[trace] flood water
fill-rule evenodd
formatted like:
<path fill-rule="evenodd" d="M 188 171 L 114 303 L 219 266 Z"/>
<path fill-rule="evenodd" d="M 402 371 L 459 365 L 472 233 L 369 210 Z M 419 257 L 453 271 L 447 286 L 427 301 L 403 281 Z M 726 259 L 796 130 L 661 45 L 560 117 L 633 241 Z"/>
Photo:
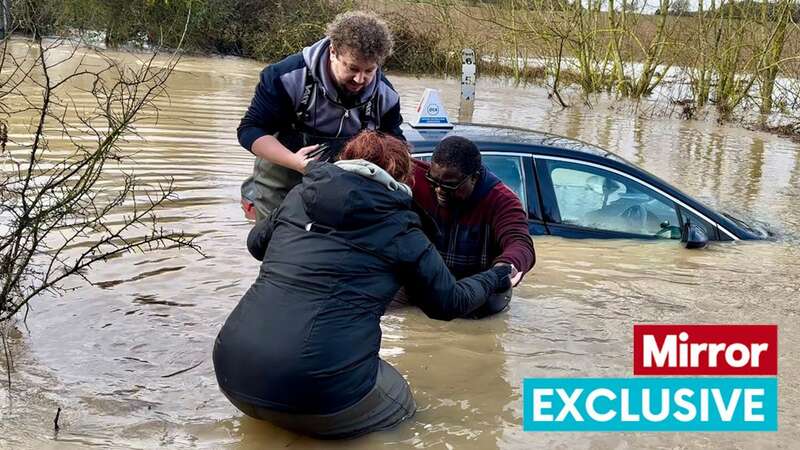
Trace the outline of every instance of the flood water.
<path fill-rule="evenodd" d="M 206 257 L 185 249 L 126 255 L 96 266 L 87 274 L 94 286 L 72 279 L 73 291 L 35 299 L 25 325 L 19 323 L 10 343 L 14 364 L 12 389 L 0 384 L 0 448 L 54 448 L 87 446 L 138 448 L 195 446 L 205 448 L 347 448 L 521 449 L 536 448 L 795 448 L 800 439 L 800 324 L 800 270 L 796 264 L 800 254 L 800 145 L 776 136 L 703 121 L 686 121 L 662 116 L 643 117 L 617 101 L 598 99 L 591 109 L 580 104 L 565 110 L 550 101 L 542 87 L 517 87 L 499 80 L 478 79 L 474 121 L 531 128 L 576 138 L 605 147 L 713 205 L 736 210 L 769 223 L 779 236 L 776 241 L 714 244 L 702 251 L 683 250 L 677 242 L 599 241 L 536 237 L 537 265 L 515 292 L 510 311 L 483 321 L 434 322 L 415 309 L 392 310 L 383 320 L 382 356 L 408 378 L 419 407 L 418 415 L 397 429 L 342 443 L 326 443 L 304 438 L 248 418 L 232 407 L 218 390 L 210 357 L 216 333 L 258 272 L 259 264 L 248 255 L 244 241 L 250 226 L 239 209 L 239 184 L 252 168 L 253 157 L 237 144 L 235 130 L 252 94 L 263 64 L 234 58 L 184 58 L 169 83 L 170 99 L 162 98 L 159 125 L 138 129 L 145 141 L 132 141 L 125 147 L 138 151 L 136 173 L 153 182 L 173 177 L 180 197 L 159 214 L 171 226 L 196 235 Z M 773 323 L 779 326 L 779 432 L 771 433 L 523 433 L 521 386 L 524 377 L 632 377 L 632 324 L 651 323 Z M 440 88 L 452 118 L 457 116 L 459 81 L 390 75 L 409 120 L 425 87 Z M 53 432 L 53 417 L 61 407 L 60 432 Z M 76 92 L 75 102 L 90 101 Z"/>

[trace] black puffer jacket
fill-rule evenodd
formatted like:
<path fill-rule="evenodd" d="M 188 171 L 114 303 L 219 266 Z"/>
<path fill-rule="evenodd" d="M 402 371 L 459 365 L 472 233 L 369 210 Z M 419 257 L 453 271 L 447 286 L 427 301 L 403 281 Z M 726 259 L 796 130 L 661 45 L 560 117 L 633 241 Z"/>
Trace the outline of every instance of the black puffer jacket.
<path fill-rule="evenodd" d="M 247 245 L 256 258 L 264 257 L 259 276 L 226 321 L 216 340 L 214 351 L 214 363 L 219 386 L 230 395 L 269 409 L 294 413 L 322 414 L 342 410 L 360 399 L 375 385 L 381 336 L 380 317 L 400 286 L 404 285 L 426 314 L 433 318 L 447 320 L 464 315 L 482 305 L 496 289 L 508 286 L 508 269 L 502 266 L 456 282 L 434 247 L 420 228 L 419 218 L 411 209 L 411 196 L 399 190 L 391 191 L 382 184 L 331 164 L 314 162 L 310 165 L 302 183 L 291 191 L 269 222 L 265 221 L 252 231 Z"/>

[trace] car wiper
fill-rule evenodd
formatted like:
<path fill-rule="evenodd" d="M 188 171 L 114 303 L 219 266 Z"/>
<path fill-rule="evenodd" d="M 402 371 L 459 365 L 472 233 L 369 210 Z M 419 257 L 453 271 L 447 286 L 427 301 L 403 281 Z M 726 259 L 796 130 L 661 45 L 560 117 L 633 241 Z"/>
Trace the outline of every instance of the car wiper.
<path fill-rule="evenodd" d="M 726 212 L 721 212 L 722 215 L 731 220 L 737 224 L 745 228 L 750 231 L 755 232 L 756 232 L 756 230 L 752 228 L 749 224 L 738 218 Z"/>

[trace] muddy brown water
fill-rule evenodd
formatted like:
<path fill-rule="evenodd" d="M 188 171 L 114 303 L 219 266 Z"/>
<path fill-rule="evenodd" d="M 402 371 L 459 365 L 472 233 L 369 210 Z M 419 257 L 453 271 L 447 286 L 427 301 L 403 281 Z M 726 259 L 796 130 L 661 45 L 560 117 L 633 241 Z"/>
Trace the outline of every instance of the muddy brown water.
<path fill-rule="evenodd" d="M 510 311 L 488 320 L 436 322 L 414 309 L 394 310 L 383 318 L 382 355 L 408 378 L 420 409 L 415 417 L 395 430 L 345 442 L 325 443 L 298 436 L 242 416 L 218 391 L 211 361 L 212 343 L 225 318 L 256 276 L 258 264 L 248 256 L 243 242 L 250 226 L 238 207 L 239 183 L 251 170 L 252 156 L 236 143 L 235 128 L 251 97 L 262 64 L 234 58 L 184 58 L 169 83 L 170 100 L 163 99 L 159 124 L 139 130 L 145 140 L 125 144 L 137 153 L 136 173 L 152 181 L 173 176 L 180 198 L 159 214 L 171 225 L 196 235 L 207 257 L 179 250 L 127 255 L 97 266 L 88 274 L 95 286 L 72 280 L 64 296 L 36 298 L 26 324 L 12 332 L 13 384 L 0 386 L 0 448 L 153 447 L 252 448 L 371 448 L 514 449 L 541 448 L 795 448 L 800 438 L 800 364 L 798 360 L 800 273 L 796 262 L 800 255 L 800 145 L 776 136 L 708 122 L 655 117 L 644 118 L 615 101 L 599 99 L 592 108 L 578 106 L 564 110 L 547 99 L 547 91 L 538 87 L 517 87 L 499 80 L 479 79 L 474 122 L 521 126 L 577 138 L 612 150 L 712 205 L 739 210 L 766 222 L 780 234 L 776 241 L 715 244 L 702 251 L 685 251 L 675 242 L 601 241 L 535 237 L 538 263 L 515 293 Z M 523 433 L 521 383 L 524 377 L 626 377 L 632 375 L 632 324 L 639 323 L 776 323 L 779 327 L 779 432 L 770 433 Z M 401 95 L 404 115 L 409 119 L 425 87 L 440 88 L 452 118 L 456 116 L 459 81 L 394 75 L 390 78 Z M 59 432 L 52 431 L 56 408 L 62 408 Z"/>

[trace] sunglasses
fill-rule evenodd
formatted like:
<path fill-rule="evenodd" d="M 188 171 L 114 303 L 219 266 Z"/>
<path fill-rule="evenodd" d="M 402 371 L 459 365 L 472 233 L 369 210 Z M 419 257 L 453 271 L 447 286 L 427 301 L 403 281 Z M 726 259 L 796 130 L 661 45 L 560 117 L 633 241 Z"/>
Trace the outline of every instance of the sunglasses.
<path fill-rule="evenodd" d="M 469 174 L 465 176 L 462 180 L 456 183 L 444 183 L 436 179 L 431 176 L 430 172 L 426 172 L 425 177 L 430 184 L 433 189 L 439 188 L 445 191 L 454 191 L 458 189 L 466 183 L 467 181 L 473 174 Z"/>

